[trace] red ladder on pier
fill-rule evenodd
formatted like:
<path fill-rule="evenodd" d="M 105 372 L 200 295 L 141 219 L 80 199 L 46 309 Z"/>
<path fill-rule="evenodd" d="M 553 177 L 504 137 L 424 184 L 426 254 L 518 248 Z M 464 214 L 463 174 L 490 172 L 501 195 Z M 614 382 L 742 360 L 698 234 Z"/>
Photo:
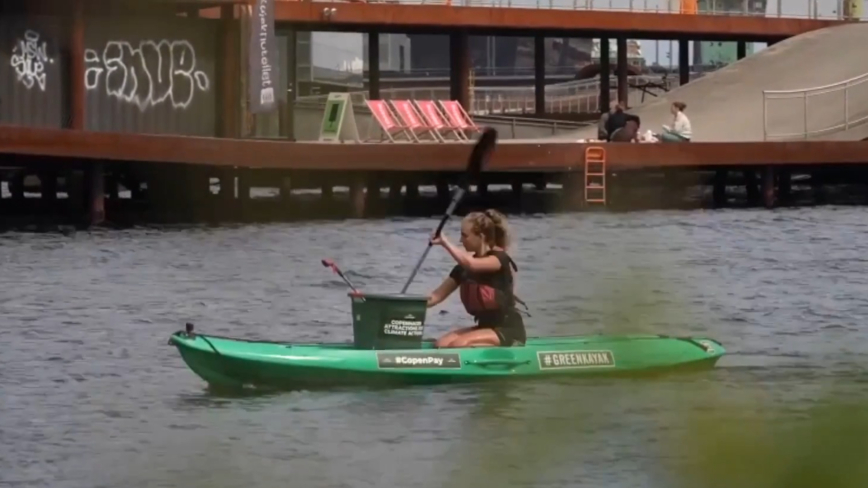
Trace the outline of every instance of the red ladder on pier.
<path fill-rule="evenodd" d="M 586 203 L 601 203 L 605 205 L 606 201 L 606 150 L 602 147 L 597 146 L 585 148 L 585 169 L 584 173 L 585 181 L 585 199 Z"/>

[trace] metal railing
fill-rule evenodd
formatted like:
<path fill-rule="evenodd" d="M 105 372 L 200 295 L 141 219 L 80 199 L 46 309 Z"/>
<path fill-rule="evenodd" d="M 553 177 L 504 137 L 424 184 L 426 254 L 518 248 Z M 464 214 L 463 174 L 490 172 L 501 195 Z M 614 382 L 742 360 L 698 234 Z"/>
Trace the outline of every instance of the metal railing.
<path fill-rule="evenodd" d="M 868 107 L 866 103 L 868 99 L 868 72 L 847 80 L 827 85 L 803 89 L 785 90 L 763 90 L 763 126 L 764 140 L 775 139 L 808 139 L 809 137 L 849 129 L 854 126 L 868 121 Z M 790 132 L 772 133 L 769 129 L 769 100 L 798 100 L 802 113 L 801 122 L 802 130 L 798 132 Z M 809 127 L 810 115 L 810 100 L 825 95 L 840 96 L 840 100 L 834 101 L 824 100 L 820 108 L 828 114 L 828 108 L 837 106 L 842 108 L 841 117 L 835 109 L 831 118 L 838 120 L 843 118 L 843 122 L 837 123 L 813 130 Z M 794 110 L 792 105 L 788 105 L 781 118 L 788 121 L 794 120 Z M 854 97 L 852 92 L 858 88 L 865 90 L 865 95 Z"/>
<path fill-rule="evenodd" d="M 622 11 L 652 13 L 682 13 L 681 0 L 361 0 L 365 3 L 380 3 L 410 5 L 444 5 L 460 7 L 489 7 L 576 10 Z M 739 16 L 844 20 L 844 0 L 835 0 L 834 4 L 826 4 L 817 0 L 769 0 L 766 9 L 759 11 L 752 7 L 753 0 L 711 0 L 709 9 L 697 9 L 695 5 L 684 5 L 684 12 L 705 15 Z M 311 0 L 316 1 L 334 2 L 336 0 Z M 862 18 L 849 17 L 854 20 L 862 20 Z M 359 0 L 347 0 L 357 4 Z"/>
<path fill-rule="evenodd" d="M 515 114 L 535 113 L 536 109 L 535 87 L 531 86 L 520 86 L 516 87 L 472 87 L 468 113 L 475 115 Z M 590 113 L 599 111 L 600 79 L 591 79 L 545 85 L 545 113 Z M 384 100 L 402 99 L 417 100 L 451 100 L 449 87 L 415 87 L 413 88 L 393 88 L 380 90 L 380 98 Z M 368 98 L 368 92 L 363 90 L 349 92 L 353 105 L 363 105 Z M 662 75 L 629 76 L 630 83 L 658 82 L 662 80 Z M 314 95 L 297 98 L 299 102 L 319 102 L 324 103 L 329 95 Z M 666 82 L 668 90 L 678 86 L 678 77 L 669 77 Z M 612 91 L 617 90 L 617 76 L 612 76 L 609 81 Z"/>

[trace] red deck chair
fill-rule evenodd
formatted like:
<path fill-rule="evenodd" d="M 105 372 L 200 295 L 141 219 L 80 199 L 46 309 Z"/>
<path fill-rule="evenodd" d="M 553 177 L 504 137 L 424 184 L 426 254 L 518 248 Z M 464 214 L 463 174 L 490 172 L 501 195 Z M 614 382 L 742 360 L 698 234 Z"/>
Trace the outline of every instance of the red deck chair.
<path fill-rule="evenodd" d="M 480 132 L 483 130 L 475 124 L 471 118 L 458 101 L 454 100 L 440 100 L 439 102 L 446 116 L 447 121 L 454 127 L 463 132 L 466 136 L 468 132 Z"/>
<path fill-rule="evenodd" d="M 443 133 L 451 133 L 460 141 L 464 141 L 469 139 L 456 126 L 448 124 L 434 100 L 415 100 L 414 102 L 422 116 L 444 142 L 447 140 Z"/>
<path fill-rule="evenodd" d="M 419 141 L 412 134 L 407 127 L 398 123 L 385 100 L 366 100 L 366 105 L 372 113 L 375 121 L 379 124 L 383 134 L 379 141 L 380 142 L 387 139 L 391 142 L 397 142 L 394 137 L 402 135 L 410 142 Z M 370 132 L 373 128 L 372 124 L 369 128 L 368 141 L 373 140 L 370 136 Z"/>
<path fill-rule="evenodd" d="M 415 139 L 421 142 L 417 134 L 428 134 L 435 141 L 440 142 L 444 141 L 439 135 L 419 114 L 413 104 L 410 100 L 390 100 L 390 103 L 393 107 L 404 125 Z"/>

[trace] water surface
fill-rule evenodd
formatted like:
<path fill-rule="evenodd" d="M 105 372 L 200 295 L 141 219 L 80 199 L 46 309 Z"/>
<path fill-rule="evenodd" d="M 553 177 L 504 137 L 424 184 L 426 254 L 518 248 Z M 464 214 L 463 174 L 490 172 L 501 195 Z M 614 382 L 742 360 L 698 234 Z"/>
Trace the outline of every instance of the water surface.
<path fill-rule="evenodd" d="M 473 385 L 379 390 L 354 389 L 231 397 L 212 395 L 165 341 L 188 320 L 203 332 L 276 340 L 321 341 L 351 340 L 347 286 L 320 264 L 321 258 L 333 258 L 360 288 L 398 292 L 421 254 L 436 219 L 357 220 L 250 226 L 151 228 L 59 234 L 0 233 L 0 386 L 0 485 L 14 487 L 346 487 L 512 486 L 597 487 L 672 487 L 686 458 L 677 440 L 695 436 L 685 419 L 725 402 L 749 405 L 759 395 L 769 406 L 785 410 L 781 422 L 797 422 L 833 382 L 858 400 L 868 398 L 859 367 L 868 349 L 863 329 L 868 308 L 868 223 L 862 209 L 826 207 L 817 209 L 660 212 L 511 217 L 517 242 L 513 253 L 519 266 L 518 293 L 531 307 L 530 334 L 637 332 L 712 335 L 731 351 L 713 372 L 655 380 L 544 382 L 503 387 Z M 426 294 L 445 277 L 453 263 L 443 249 L 433 249 L 410 290 Z M 456 296 L 429 315 L 428 336 L 467 322 Z M 457 241 L 457 221 L 446 230 Z"/>

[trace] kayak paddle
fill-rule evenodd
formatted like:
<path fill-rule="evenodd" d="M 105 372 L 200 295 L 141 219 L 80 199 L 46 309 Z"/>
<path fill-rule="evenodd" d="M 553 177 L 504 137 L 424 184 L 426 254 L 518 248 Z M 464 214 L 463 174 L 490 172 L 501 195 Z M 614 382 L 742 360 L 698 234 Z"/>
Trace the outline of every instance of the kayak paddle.
<path fill-rule="evenodd" d="M 496 145 L 498 134 L 494 128 L 489 127 L 484 129 L 480 137 L 474 146 L 468 161 L 466 169 L 459 182 L 458 188 L 455 193 L 445 214 L 442 218 L 434 234 L 435 237 L 439 236 L 446 223 L 464 196 L 468 189 L 470 181 L 480 173 L 483 166 L 488 160 Z M 431 240 L 429 239 L 428 245 L 409 278 L 402 289 L 401 294 L 405 294 L 407 290 L 422 264 L 432 246 Z"/>
<path fill-rule="evenodd" d="M 322 262 L 323 266 L 331 268 L 334 272 L 340 276 L 345 282 L 355 293 L 359 293 L 358 291 L 352 284 L 345 276 L 333 261 L 328 259 L 323 259 Z"/>

